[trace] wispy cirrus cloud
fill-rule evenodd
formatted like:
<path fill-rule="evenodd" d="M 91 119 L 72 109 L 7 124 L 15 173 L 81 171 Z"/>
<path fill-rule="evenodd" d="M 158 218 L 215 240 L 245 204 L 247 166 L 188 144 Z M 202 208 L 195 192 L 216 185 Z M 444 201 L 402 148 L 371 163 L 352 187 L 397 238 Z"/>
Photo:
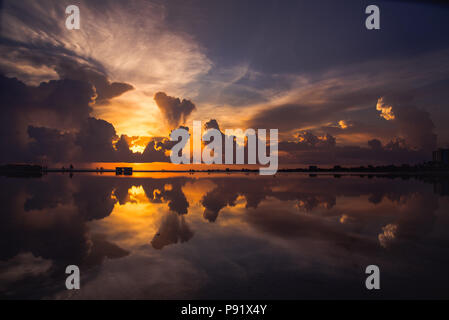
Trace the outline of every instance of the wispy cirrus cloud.
<path fill-rule="evenodd" d="M 74 78 L 79 79 L 82 75 L 94 84 L 99 92 L 99 100 L 114 97 L 112 91 L 126 94 L 95 109 L 93 115 L 111 121 L 120 133 L 144 135 L 161 133 L 165 131 L 160 122 L 151 120 L 160 116 L 159 111 L 152 98 L 155 93 L 162 90 L 185 96 L 193 88 L 186 89 L 187 85 L 191 85 L 199 76 L 208 72 L 211 66 L 211 62 L 191 36 L 171 31 L 165 20 L 166 8 L 161 4 L 140 1 L 118 2 L 100 2 L 94 3 L 86 1 L 79 3 L 81 14 L 81 30 L 66 30 L 65 25 L 65 2 L 43 1 L 38 3 L 33 1 L 4 1 L 2 13 L 2 32 L 0 42 L 0 67 L 7 76 L 14 76 L 29 84 L 35 84 L 57 78 Z M 117 117 L 114 112 L 126 106 L 127 117 Z M 143 126 L 149 123 L 153 126 L 149 128 Z M 131 124 L 138 119 L 138 123 Z"/>

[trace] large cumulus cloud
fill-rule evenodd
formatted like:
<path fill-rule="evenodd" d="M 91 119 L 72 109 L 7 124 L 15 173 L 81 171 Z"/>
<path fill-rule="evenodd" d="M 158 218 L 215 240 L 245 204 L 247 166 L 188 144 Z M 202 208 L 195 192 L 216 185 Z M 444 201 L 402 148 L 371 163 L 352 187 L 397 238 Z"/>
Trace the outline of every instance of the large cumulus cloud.
<path fill-rule="evenodd" d="M 397 127 L 400 135 L 402 135 L 406 142 L 411 148 L 425 150 L 429 151 L 434 150 L 437 144 L 437 136 L 434 132 L 435 126 L 428 111 L 420 109 L 407 100 L 404 102 L 393 97 L 383 97 L 378 100 L 377 106 L 377 110 L 381 111 L 380 116 L 385 119 L 394 123 Z"/>
<path fill-rule="evenodd" d="M 300 134 L 295 140 L 283 141 L 279 142 L 280 163 L 301 164 L 311 165 L 309 164 L 330 165 L 338 164 L 345 165 L 372 165 L 414 163 L 425 161 L 429 158 L 429 153 L 424 150 L 414 150 L 409 148 L 403 139 L 394 139 L 385 144 L 377 139 L 371 139 L 361 146 L 351 146 L 339 145 L 336 138 L 329 134 L 319 136 L 309 131 Z"/>
<path fill-rule="evenodd" d="M 172 97 L 163 92 L 159 92 L 155 94 L 154 99 L 162 114 L 167 123 L 170 127 L 170 129 L 176 128 L 180 125 L 184 124 L 189 115 L 196 109 L 195 105 L 189 100 L 183 99 L 182 101 L 178 98 Z"/>
<path fill-rule="evenodd" d="M 37 87 L 29 86 L 14 78 L 10 78 L 0 75 L 0 101 L 2 101 L 2 109 L 3 115 L 0 121 L 1 132 L 0 147 L 3 151 L 0 160 L 25 160 L 31 156 L 27 147 L 30 140 L 29 132 L 40 140 L 44 137 L 43 129 L 39 133 L 32 129 L 28 130 L 28 126 L 53 128 L 59 130 L 65 130 L 77 128 L 84 119 L 88 117 L 92 110 L 91 105 L 95 97 L 95 92 L 91 85 L 82 81 L 72 80 L 58 80 L 42 83 Z M 56 132 L 47 131 L 45 136 L 55 138 Z"/>
<path fill-rule="evenodd" d="M 0 142 L 1 153 L 0 161 L 4 162 L 23 161 L 55 162 L 70 161 L 134 161 L 134 155 L 129 149 L 127 142 L 119 140 L 115 130 L 112 124 L 104 120 L 91 117 L 92 108 L 98 96 L 98 92 L 88 79 L 81 80 L 63 79 L 44 82 L 37 86 L 28 85 L 15 78 L 9 78 L 0 74 L 0 99 L 4 116 L 0 120 L 1 133 Z M 123 89 L 114 91 L 111 87 L 103 93 L 104 99 L 118 95 Z"/>
<path fill-rule="evenodd" d="M 96 101 L 98 103 L 103 103 L 120 95 L 135 88 L 131 84 L 119 82 L 111 82 L 104 73 L 91 67 L 73 62 L 74 61 L 59 61 L 54 67 L 60 78 L 77 80 L 89 83 L 93 85 L 97 94 Z"/>

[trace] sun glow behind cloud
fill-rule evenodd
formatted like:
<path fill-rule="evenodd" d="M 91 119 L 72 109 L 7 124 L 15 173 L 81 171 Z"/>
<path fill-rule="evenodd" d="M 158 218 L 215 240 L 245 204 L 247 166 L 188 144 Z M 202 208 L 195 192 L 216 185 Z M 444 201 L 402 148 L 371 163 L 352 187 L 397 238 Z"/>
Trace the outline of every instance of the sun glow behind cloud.
<path fill-rule="evenodd" d="M 23 1 L 23 3 L 5 2 L 5 10 L 27 12 L 31 15 L 36 15 L 31 21 L 40 27 L 44 24 L 51 26 L 42 31 L 28 21 L 16 18 L 14 14 L 4 15 L 2 33 L 12 40 L 36 44 L 37 48 L 52 46 L 79 62 L 107 75 L 110 80 L 128 83 L 134 86 L 135 90 L 127 93 L 105 104 L 94 106 L 93 116 L 103 119 L 112 123 L 119 134 L 146 136 L 159 136 L 168 133 L 162 121 L 160 113 L 153 100 L 154 92 L 163 91 L 175 96 L 189 97 L 195 91 L 192 85 L 199 76 L 208 73 L 212 64 L 200 47 L 189 35 L 176 33 L 167 28 L 165 20 L 166 14 L 164 5 L 138 1 L 130 1 L 103 6 L 81 1 L 79 5 L 82 16 L 81 30 L 70 31 L 65 28 L 64 4 L 51 1 L 39 3 Z M 56 72 L 50 67 L 37 67 L 24 60 L 10 67 L 11 76 L 18 76 L 26 82 L 35 84 L 57 78 Z M 9 59 L 0 59 L 0 65 L 6 65 Z"/>
<path fill-rule="evenodd" d="M 426 86 L 447 78 L 447 49 L 399 59 L 379 58 L 363 61 L 357 60 L 305 72 L 300 68 L 266 68 L 260 61 L 267 61 L 264 56 L 260 57 L 250 43 L 244 43 L 245 50 L 231 44 L 214 28 L 203 30 L 216 41 L 212 41 L 196 28 L 181 28 L 186 21 L 190 26 L 214 17 L 209 15 L 193 20 L 183 8 L 181 17 L 174 16 L 172 3 L 147 1 L 107 2 L 80 1 L 81 29 L 69 31 L 65 27 L 65 3 L 45 0 L 38 2 L 26 0 L 20 2 L 5 0 L 2 10 L 2 39 L 8 40 L 0 45 L 0 68 L 5 69 L 7 78 L 16 77 L 28 84 L 38 85 L 40 81 L 68 77 L 81 71 L 86 67 L 105 77 L 107 81 L 120 83 L 135 90 L 121 92 L 104 99 L 98 98 L 92 112 L 84 115 L 106 120 L 112 124 L 119 138 L 123 134 L 132 151 L 142 153 L 150 137 L 167 137 L 174 125 L 167 125 L 164 117 L 154 100 L 155 92 L 163 92 L 171 97 L 193 101 L 196 108 L 178 123 L 191 127 L 193 120 L 208 121 L 215 118 L 222 129 L 277 128 L 282 141 L 294 141 L 296 131 L 309 131 L 324 142 L 327 133 L 336 138 L 337 146 L 366 146 L 368 140 L 375 139 L 387 143 L 400 134 L 399 120 L 404 118 L 399 110 L 400 104 L 386 105 L 380 96 L 407 92 L 411 88 L 418 88 L 425 94 Z M 31 121 L 26 124 L 64 130 L 47 113 L 40 117 L 46 122 Z M 72 73 L 62 74 L 58 68 L 60 62 L 73 62 Z M 286 39 L 299 39 L 297 30 L 284 30 Z M 285 62 L 292 65 L 307 58 L 299 50 L 293 60 Z M 216 50 L 222 42 L 227 44 L 226 50 Z M 23 126 L 24 144 L 28 143 L 25 126 Z M 279 64 L 272 62 L 265 65 L 275 67 Z M 77 126 L 66 129 L 76 131 Z M 290 46 L 287 52 L 295 52 Z"/>

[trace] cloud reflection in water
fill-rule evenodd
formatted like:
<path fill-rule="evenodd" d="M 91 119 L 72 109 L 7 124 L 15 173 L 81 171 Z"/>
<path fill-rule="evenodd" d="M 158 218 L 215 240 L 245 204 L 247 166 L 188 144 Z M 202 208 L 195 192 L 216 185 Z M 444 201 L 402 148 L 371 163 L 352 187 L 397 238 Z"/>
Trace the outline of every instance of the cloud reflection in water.
<path fill-rule="evenodd" d="M 448 297 L 449 277 L 447 272 L 448 260 L 448 198 L 443 195 L 449 181 L 440 177 L 402 179 L 319 176 L 279 174 L 276 178 L 247 175 L 178 175 L 138 178 L 84 175 L 80 174 L 70 179 L 63 175 L 49 175 L 39 179 L 0 178 L 2 210 L 0 229 L 0 295 L 9 298 L 246 298 L 333 298 L 370 297 L 363 287 L 365 265 L 374 264 L 381 266 L 383 288 L 377 297 L 403 298 L 408 297 Z M 69 264 L 79 265 L 82 271 L 82 290 L 75 292 L 64 291 L 64 268 Z"/>

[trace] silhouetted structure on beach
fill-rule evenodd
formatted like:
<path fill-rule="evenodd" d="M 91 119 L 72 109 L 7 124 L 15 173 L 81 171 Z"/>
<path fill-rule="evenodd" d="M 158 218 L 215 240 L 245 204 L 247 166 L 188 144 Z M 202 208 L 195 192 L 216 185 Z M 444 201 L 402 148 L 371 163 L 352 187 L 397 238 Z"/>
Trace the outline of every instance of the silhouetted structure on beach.
<path fill-rule="evenodd" d="M 392 164 L 388 165 L 372 166 L 374 165 L 345 167 L 340 165 L 336 165 L 330 168 L 321 168 L 316 165 L 311 165 L 304 168 L 279 168 L 278 173 L 299 172 L 306 172 L 314 176 L 318 173 L 352 173 L 375 174 L 408 174 L 438 174 L 447 175 L 449 172 L 449 149 L 439 149 L 433 152 L 431 161 L 413 165 L 408 164 L 396 165 Z M 18 164 L 9 164 L 0 167 L 0 175 L 17 176 L 42 176 L 42 173 L 57 172 L 101 172 L 114 172 L 114 169 L 105 169 L 102 167 L 94 169 L 76 169 L 71 165 L 67 168 L 63 167 L 60 169 L 49 169 L 40 165 Z M 233 169 L 228 167 L 224 169 L 211 169 L 205 166 L 205 169 L 171 170 L 138 170 L 135 172 L 183 172 L 191 174 L 204 172 L 211 173 L 231 173 L 236 172 L 255 173 L 259 172 L 259 168 L 243 168 Z M 115 170 L 116 175 L 123 175 L 132 176 L 134 171 L 132 167 L 116 167 Z M 441 189 L 446 190 L 446 186 Z"/>
<path fill-rule="evenodd" d="M 131 167 L 116 167 L 116 175 L 132 175 L 133 173 L 133 168 Z"/>

